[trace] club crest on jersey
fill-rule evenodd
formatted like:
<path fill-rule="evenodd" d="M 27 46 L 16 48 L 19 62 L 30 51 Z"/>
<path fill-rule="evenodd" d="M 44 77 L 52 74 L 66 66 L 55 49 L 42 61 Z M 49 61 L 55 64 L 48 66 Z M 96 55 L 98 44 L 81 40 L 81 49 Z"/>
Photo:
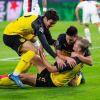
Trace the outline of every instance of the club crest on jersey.
<path fill-rule="evenodd" d="M 42 34 L 44 31 L 42 27 L 40 27 L 39 30 Z"/>

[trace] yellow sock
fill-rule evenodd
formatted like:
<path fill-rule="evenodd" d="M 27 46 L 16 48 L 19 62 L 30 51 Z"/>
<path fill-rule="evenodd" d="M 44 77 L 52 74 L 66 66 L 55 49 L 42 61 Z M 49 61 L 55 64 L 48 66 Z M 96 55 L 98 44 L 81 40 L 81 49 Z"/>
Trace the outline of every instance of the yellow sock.
<path fill-rule="evenodd" d="M 3 77 L 5 78 L 1 78 L 0 81 L 0 85 L 7 86 L 7 85 L 11 85 L 16 84 L 14 82 L 7 77 Z"/>
<path fill-rule="evenodd" d="M 16 67 L 16 68 L 13 73 L 13 74 L 18 75 L 27 69 L 28 69 L 30 63 L 32 59 L 35 55 L 35 52 L 31 51 L 29 51 L 27 52 L 21 56 L 21 59 Z"/>
<path fill-rule="evenodd" d="M 32 63 L 30 62 L 28 63 L 27 63 L 23 69 L 22 73 L 23 72 L 27 72 L 28 70 L 32 65 Z"/>
<path fill-rule="evenodd" d="M 79 86 L 81 82 L 82 76 L 80 75 L 78 76 L 77 74 L 76 79 L 76 86 Z"/>

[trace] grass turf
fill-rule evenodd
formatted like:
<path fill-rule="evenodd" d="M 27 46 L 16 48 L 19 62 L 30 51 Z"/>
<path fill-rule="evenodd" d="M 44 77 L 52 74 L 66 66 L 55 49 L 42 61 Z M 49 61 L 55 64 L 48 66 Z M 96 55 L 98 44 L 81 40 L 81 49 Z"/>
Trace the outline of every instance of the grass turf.
<path fill-rule="evenodd" d="M 94 62 L 92 67 L 86 66 L 86 64 L 82 70 L 82 71 L 84 74 L 86 81 L 87 82 L 83 85 L 78 86 L 80 87 L 66 87 L 48 88 L 39 88 L 26 86 L 24 89 L 21 89 L 16 86 L 11 86 L 3 87 L 5 86 L 0 86 L 0 100 L 45 100 L 66 100 L 100 100 L 100 73 L 99 75 L 100 69 L 100 49 L 100 33 L 98 33 L 97 27 L 94 25 L 90 25 L 91 32 L 92 38 L 92 43 L 93 47 L 91 49 L 91 53 L 93 58 L 93 62 Z M 68 22 L 64 21 L 66 22 L 60 22 L 55 25 L 51 30 L 52 36 L 56 39 L 59 34 L 65 32 L 67 28 L 71 25 L 73 25 L 77 27 L 79 31 L 79 35 L 84 36 L 83 27 L 84 26 L 80 25 L 76 22 Z M 2 37 L 3 31 L 6 26 L 9 23 L 7 22 L 1 22 L 0 25 L 0 59 L 4 58 L 17 57 L 18 57 L 16 53 L 12 50 L 5 46 L 2 41 Z M 4 61 L 6 62 L 0 61 L 0 74 L 4 74 L 11 73 L 14 69 L 17 63 L 17 61 Z M 29 71 L 29 73 L 36 72 L 34 68 L 31 68 Z M 52 57 L 48 56 L 48 60 L 52 62 L 54 62 L 53 61 Z"/>

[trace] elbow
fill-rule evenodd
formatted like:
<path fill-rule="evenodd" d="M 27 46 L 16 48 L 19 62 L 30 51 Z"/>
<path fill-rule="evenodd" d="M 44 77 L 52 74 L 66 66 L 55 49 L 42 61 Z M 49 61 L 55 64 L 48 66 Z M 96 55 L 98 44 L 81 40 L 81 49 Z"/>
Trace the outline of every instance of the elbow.
<path fill-rule="evenodd" d="M 93 65 L 93 61 L 90 61 L 90 66 L 92 66 Z"/>

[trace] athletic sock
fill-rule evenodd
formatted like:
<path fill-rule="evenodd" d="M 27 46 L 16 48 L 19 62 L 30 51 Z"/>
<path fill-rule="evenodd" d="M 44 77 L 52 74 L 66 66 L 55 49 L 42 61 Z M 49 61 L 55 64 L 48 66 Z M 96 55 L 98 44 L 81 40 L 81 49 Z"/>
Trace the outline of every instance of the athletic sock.
<path fill-rule="evenodd" d="M 80 75 L 77 75 L 76 78 L 76 86 L 79 86 L 81 82 L 82 77 L 81 73 Z"/>
<path fill-rule="evenodd" d="M 85 34 L 87 40 L 91 43 L 91 34 L 89 28 L 85 28 L 84 30 Z"/>
<path fill-rule="evenodd" d="M 29 51 L 27 52 L 21 56 L 21 58 L 17 66 L 16 67 L 16 68 L 13 73 L 13 75 L 17 76 L 18 75 L 23 72 L 30 67 L 31 66 L 29 66 L 32 59 L 35 55 L 35 52 L 31 51 Z"/>
<path fill-rule="evenodd" d="M 98 28 L 98 32 L 100 33 L 100 25 Z"/>

